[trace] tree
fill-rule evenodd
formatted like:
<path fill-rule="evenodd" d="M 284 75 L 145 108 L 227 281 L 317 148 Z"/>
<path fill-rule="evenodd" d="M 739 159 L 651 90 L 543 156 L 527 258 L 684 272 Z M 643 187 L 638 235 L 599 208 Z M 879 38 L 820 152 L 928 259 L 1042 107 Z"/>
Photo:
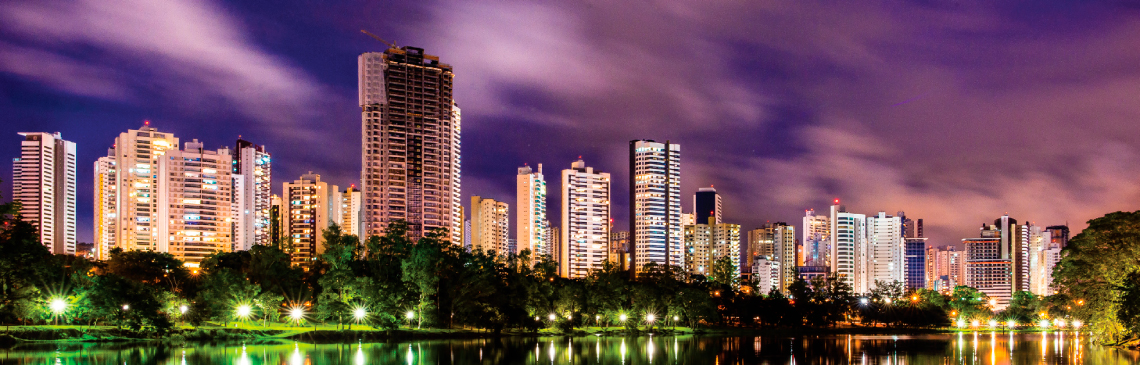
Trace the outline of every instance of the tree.
<path fill-rule="evenodd" d="M 976 319 L 978 320 L 990 318 L 991 313 L 988 305 L 988 296 L 974 288 L 966 286 L 956 286 L 952 292 L 949 305 L 952 311 L 952 316 L 968 321 Z"/>
<path fill-rule="evenodd" d="M 110 251 L 110 258 L 106 261 L 104 271 L 113 274 L 162 290 L 186 294 L 192 294 L 188 287 L 190 273 L 182 262 L 169 253 L 163 253 L 152 251 L 138 250 L 126 251 L 116 247 Z"/>
<path fill-rule="evenodd" d="M 739 277 L 736 266 L 728 254 L 715 260 L 710 271 L 709 279 L 713 282 L 722 285 L 729 286 L 734 289 L 739 289 Z"/>
<path fill-rule="evenodd" d="M 1124 284 L 1119 287 L 1120 297 L 1117 301 L 1118 308 L 1117 315 L 1127 335 L 1122 342 L 1131 342 L 1136 340 L 1140 335 L 1140 271 L 1133 271 L 1128 276 L 1124 282 Z"/>
<path fill-rule="evenodd" d="M 435 320 L 434 310 L 438 307 L 437 299 L 440 283 L 440 269 L 444 256 L 444 251 L 450 249 L 449 244 L 444 239 L 446 235 L 446 230 L 432 230 L 413 247 L 407 260 L 402 263 L 403 275 L 403 280 L 413 286 L 419 296 L 415 305 L 417 328 L 422 327 L 425 321 L 431 322 Z M 430 313 L 434 318 L 424 318 Z"/>
<path fill-rule="evenodd" d="M 338 324 L 343 324 L 345 319 L 351 319 L 355 308 L 364 306 L 360 284 L 354 272 L 353 267 L 357 260 L 360 248 L 359 239 L 354 235 L 343 233 L 338 225 L 333 224 L 323 231 L 324 251 L 318 258 L 326 269 L 318 281 L 322 290 L 317 301 L 317 316 L 323 320 L 335 319 Z"/>
<path fill-rule="evenodd" d="M 1028 291 L 1019 291 L 1014 293 L 1008 306 L 999 316 L 999 317 L 1019 323 L 1035 323 L 1038 318 L 1041 309 L 1042 301 L 1040 297 Z"/>
<path fill-rule="evenodd" d="M 1084 321 L 1085 327 L 1096 340 L 1108 343 L 1116 343 L 1127 340 L 1136 334 L 1127 328 L 1120 314 L 1127 313 L 1128 309 L 1122 310 L 1122 296 L 1125 292 L 1130 274 L 1140 270 L 1140 212 L 1115 212 L 1089 221 L 1086 229 L 1072 238 L 1062 252 L 1062 259 L 1054 269 L 1054 286 L 1058 288 L 1058 292 L 1071 300 L 1068 306 L 1072 307 L 1071 316 Z"/>
<path fill-rule="evenodd" d="M 97 277 L 91 293 L 91 305 L 95 315 L 117 325 L 133 330 L 153 329 L 159 334 L 165 333 L 172 325 L 171 321 L 166 316 L 163 311 L 163 305 L 158 295 L 159 290 L 151 286 L 114 274 L 108 274 Z"/>

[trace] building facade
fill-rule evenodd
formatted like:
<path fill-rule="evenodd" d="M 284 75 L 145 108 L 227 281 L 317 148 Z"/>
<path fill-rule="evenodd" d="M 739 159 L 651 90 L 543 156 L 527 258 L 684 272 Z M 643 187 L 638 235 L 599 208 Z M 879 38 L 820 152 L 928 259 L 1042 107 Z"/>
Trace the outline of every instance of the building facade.
<path fill-rule="evenodd" d="M 356 235 L 362 243 L 366 241 L 366 237 L 363 228 L 362 194 L 355 186 L 351 186 L 340 194 L 341 213 L 336 223 L 341 226 L 342 231 L 349 234 Z"/>
<path fill-rule="evenodd" d="M 856 288 L 862 288 L 863 292 L 856 289 L 856 292 L 865 293 L 877 287 L 878 283 L 906 282 L 906 271 L 905 244 L 903 237 L 903 225 L 900 217 L 888 215 L 881 211 L 874 216 L 866 217 L 866 225 L 867 235 L 863 245 L 857 245 L 858 257 L 856 265 L 856 275 L 860 278 L 856 282 Z"/>
<path fill-rule="evenodd" d="M 510 254 L 509 245 L 509 208 L 506 203 L 478 196 L 472 196 L 471 207 L 471 251 L 481 250 L 488 253 L 493 251 L 501 255 L 506 255 Z"/>
<path fill-rule="evenodd" d="M 242 139 L 238 139 L 234 151 L 234 162 L 232 168 L 233 177 L 237 181 L 234 185 L 234 201 L 238 203 L 235 219 L 234 250 L 249 250 L 254 245 L 265 245 L 273 243 L 269 232 L 269 213 L 272 191 L 271 179 L 272 175 L 272 163 L 271 156 L 264 147 Z"/>
<path fill-rule="evenodd" d="M 516 237 L 519 250 L 530 250 L 534 256 L 550 255 L 553 248 L 554 243 L 546 241 L 547 217 L 546 201 L 547 197 L 547 186 L 542 171 L 542 164 L 538 164 L 536 172 L 528 166 L 520 167 L 516 179 L 517 184 L 516 199 Z"/>
<path fill-rule="evenodd" d="M 631 271 L 634 275 L 651 262 L 661 266 L 682 266 L 684 262 L 684 251 L 683 232 L 680 196 L 680 145 L 668 142 L 660 143 L 649 140 L 635 140 L 630 142 L 630 190 L 632 197 L 630 208 L 631 253 L 634 265 Z"/>
<path fill-rule="evenodd" d="M 904 238 L 905 244 L 906 286 L 909 291 L 927 288 L 926 267 L 926 243 L 927 239 L 923 237 L 908 237 Z"/>
<path fill-rule="evenodd" d="M 837 199 L 832 206 L 829 219 L 831 236 L 831 261 L 828 266 L 838 275 L 839 279 L 852 287 L 855 293 L 868 293 L 871 289 L 865 286 L 865 281 L 859 280 L 857 284 L 856 276 L 859 262 L 857 252 L 857 248 L 863 247 L 867 231 L 865 215 L 847 212 L 844 206 L 840 205 Z"/>
<path fill-rule="evenodd" d="M 19 215 L 21 219 L 33 225 L 37 232 L 39 242 L 43 244 L 54 254 L 75 254 L 77 241 L 76 231 L 77 213 L 77 164 L 75 143 L 61 138 L 61 133 L 21 132 L 22 139 L 20 157 L 13 160 L 13 200 L 20 203 Z"/>
<path fill-rule="evenodd" d="M 216 151 L 206 150 L 201 142 L 194 140 L 184 144 L 182 150 L 168 150 L 159 160 L 157 171 L 157 213 L 154 220 L 157 231 L 157 251 L 168 253 L 194 267 L 213 252 L 231 252 L 234 247 L 235 206 L 234 181 L 232 177 L 233 160 L 232 151 L 225 147 Z"/>
<path fill-rule="evenodd" d="M 126 251 L 137 250 L 158 251 L 158 243 L 158 164 L 167 151 L 178 150 L 180 141 L 171 133 L 161 132 L 150 126 L 148 121 L 142 128 L 121 133 L 116 139 L 109 160 L 113 160 L 116 167 L 114 195 L 117 200 L 113 217 L 101 217 L 95 221 L 103 225 L 95 230 L 113 230 L 114 243 L 102 248 L 108 252 L 113 248 L 120 248 Z"/>
<path fill-rule="evenodd" d="M 409 236 L 416 240 L 432 229 L 448 229 L 450 242 L 461 243 L 460 159 L 460 112 L 452 97 L 453 75 L 451 66 L 440 62 L 438 57 L 426 54 L 423 49 L 412 47 L 392 47 L 382 52 L 367 52 L 358 57 L 358 95 L 362 116 L 362 170 L 361 175 L 366 235 L 382 235 L 389 223 L 400 219 L 409 223 Z"/>
<path fill-rule="evenodd" d="M 339 187 L 320 180 L 320 175 L 310 173 L 301 175 L 299 179 L 283 184 L 282 199 L 282 207 L 285 211 L 282 217 L 285 244 L 283 248 L 291 257 L 292 264 L 306 268 L 324 251 L 323 231 L 335 223 L 340 211 L 340 198 Z"/>
<path fill-rule="evenodd" d="M 686 226 L 684 230 L 685 234 L 686 258 L 684 268 L 691 275 L 702 275 L 707 276 L 711 274 L 714 263 L 724 257 L 729 257 L 735 269 L 734 277 L 739 277 L 741 273 L 739 257 L 740 247 L 740 226 L 735 224 L 717 223 L 715 217 L 709 216 L 706 224 L 698 224 Z"/>
<path fill-rule="evenodd" d="M 94 168 L 94 209 L 93 213 L 94 229 L 93 245 L 94 257 L 99 260 L 105 260 L 109 258 L 109 252 L 116 244 L 116 225 L 119 200 L 117 195 L 117 164 L 114 151 L 112 148 L 106 156 L 101 157 L 96 160 Z"/>
<path fill-rule="evenodd" d="M 602 268 L 602 264 L 609 258 L 610 240 L 610 174 L 589 168 L 582 159 L 572 163 L 570 169 L 562 170 L 562 242 L 559 255 L 560 273 L 566 278 L 583 278 L 591 272 Z"/>
<path fill-rule="evenodd" d="M 830 247 L 831 243 L 831 239 L 829 217 L 824 215 L 817 215 L 813 208 L 805 211 L 803 220 L 802 233 L 802 241 L 803 246 L 802 251 L 801 266 L 829 266 L 831 262 L 830 257 L 831 251 Z"/>
<path fill-rule="evenodd" d="M 694 214 L 695 224 L 704 224 L 708 222 L 710 217 L 715 219 L 715 224 L 723 223 L 722 216 L 722 198 L 712 186 L 704 188 L 699 188 L 694 195 Z"/>
<path fill-rule="evenodd" d="M 1014 280 L 1014 261 L 1011 254 L 1009 245 L 1004 244 L 1001 230 L 998 225 L 983 226 L 980 238 L 969 238 L 963 239 L 966 253 L 966 285 L 979 290 L 998 302 L 994 309 L 1000 310 L 1005 308 L 1008 304 L 1015 287 Z"/>

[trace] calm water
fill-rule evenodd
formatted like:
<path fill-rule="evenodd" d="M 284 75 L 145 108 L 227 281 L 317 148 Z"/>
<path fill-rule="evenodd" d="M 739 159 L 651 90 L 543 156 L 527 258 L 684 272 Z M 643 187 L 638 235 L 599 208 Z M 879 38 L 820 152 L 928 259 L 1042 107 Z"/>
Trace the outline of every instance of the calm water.
<path fill-rule="evenodd" d="M 1071 333 L 1021 334 L 964 333 L 913 336 L 849 335 L 786 337 L 771 336 L 749 337 L 686 336 L 676 337 L 593 337 L 507 338 L 500 340 L 462 340 L 318 345 L 299 343 L 233 345 L 209 344 L 181 347 L 110 345 L 106 344 L 24 345 L 0 353 L 0 364 L 370 364 L 756 364 L 1131 364 L 1140 362 L 1140 353 L 1090 345 L 1086 338 L 1075 336 Z"/>

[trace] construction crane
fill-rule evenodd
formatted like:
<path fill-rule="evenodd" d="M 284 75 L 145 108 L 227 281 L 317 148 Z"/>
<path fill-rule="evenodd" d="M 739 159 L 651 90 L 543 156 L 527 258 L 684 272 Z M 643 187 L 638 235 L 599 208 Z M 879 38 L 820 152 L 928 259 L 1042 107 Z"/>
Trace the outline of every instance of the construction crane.
<path fill-rule="evenodd" d="M 367 31 L 362 29 L 361 32 L 369 36 L 390 47 L 391 48 L 398 48 L 394 42 L 392 43 L 388 42 L 376 35 Z"/>

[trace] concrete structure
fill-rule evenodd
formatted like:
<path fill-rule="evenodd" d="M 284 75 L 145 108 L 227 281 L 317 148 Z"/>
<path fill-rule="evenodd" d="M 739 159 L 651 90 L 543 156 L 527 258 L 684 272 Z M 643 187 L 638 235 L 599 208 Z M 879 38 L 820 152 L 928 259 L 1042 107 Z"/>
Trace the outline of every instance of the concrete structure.
<path fill-rule="evenodd" d="M 116 168 L 114 175 L 114 196 L 117 201 L 113 212 L 106 210 L 112 217 L 103 216 L 94 221 L 102 227 L 96 227 L 95 231 L 104 231 L 114 238 L 114 243 L 107 242 L 101 249 L 108 252 L 113 248 L 120 248 L 127 251 L 134 250 L 158 250 L 158 228 L 157 224 L 159 207 L 158 196 L 158 163 L 168 151 L 176 151 L 179 147 L 179 140 L 172 134 L 158 131 L 147 123 L 138 130 L 129 130 L 118 136 L 106 162 L 113 161 Z"/>
<path fill-rule="evenodd" d="M 684 262 L 684 250 L 680 195 L 680 145 L 668 142 L 660 143 L 649 140 L 632 140 L 630 144 L 630 192 L 632 197 L 630 207 L 631 254 L 634 261 L 633 276 L 651 261 L 660 266 L 682 266 Z"/>
<path fill-rule="evenodd" d="M 276 194 L 272 194 L 270 198 L 270 225 L 269 232 L 271 244 L 277 247 L 281 247 L 284 234 L 282 215 L 284 212 L 282 208 L 283 204 L 280 196 Z"/>
<path fill-rule="evenodd" d="M 340 194 L 340 208 L 341 212 L 336 222 L 341 228 L 344 233 L 356 235 L 363 244 L 367 238 L 364 231 L 362 222 L 363 218 L 362 199 L 362 193 L 353 185 Z"/>
<path fill-rule="evenodd" d="M 723 223 L 722 214 L 722 198 L 716 191 L 714 187 L 710 187 L 698 189 L 694 196 L 694 213 L 695 224 L 704 224 L 708 222 L 710 217 L 715 219 L 715 224 Z"/>
<path fill-rule="evenodd" d="M 770 224 L 763 227 L 748 231 L 747 236 L 747 247 L 744 262 L 752 262 L 761 257 L 774 258 L 776 254 L 774 243 L 774 236 Z"/>
<path fill-rule="evenodd" d="M 753 262 L 751 271 L 752 273 L 752 280 L 755 284 L 758 293 L 766 295 L 770 293 L 774 290 L 778 291 L 781 290 L 780 285 L 780 278 L 783 271 L 780 266 L 780 262 L 772 260 L 766 256 L 759 256 Z"/>
<path fill-rule="evenodd" d="M 610 175 L 587 166 L 583 160 L 578 160 L 568 169 L 562 170 L 562 243 L 559 254 L 560 275 L 570 278 L 583 278 L 591 271 L 601 269 L 603 262 L 609 258 L 610 230 Z"/>
<path fill-rule="evenodd" d="M 239 204 L 236 208 L 238 214 L 235 218 L 234 250 L 249 250 L 254 245 L 266 245 L 272 242 L 269 230 L 269 215 L 271 192 L 272 163 L 271 156 L 263 147 L 242 139 L 238 139 L 234 151 L 234 163 L 232 167 L 232 173 L 235 180 L 234 201 Z"/>
<path fill-rule="evenodd" d="M 686 258 L 684 268 L 689 274 L 709 276 L 714 263 L 723 257 L 730 257 L 735 268 L 734 276 L 739 277 L 741 272 L 739 259 L 740 245 L 740 226 L 735 224 L 717 223 L 715 217 L 709 216 L 706 224 L 687 225 L 684 230 L 685 234 Z"/>
<path fill-rule="evenodd" d="M 1043 270 L 1040 283 L 1041 291 L 1040 295 L 1049 296 L 1057 293 L 1057 289 L 1053 284 L 1053 268 L 1058 264 L 1062 257 L 1062 252 L 1063 246 L 1059 243 L 1049 243 L 1041 253 Z"/>
<path fill-rule="evenodd" d="M 516 237 L 519 250 L 530 250 L 534 256 L 551 255 L 555 243 L 547 241 L 547 210 L 546 206 L 547 192 L 547 186 L 542 171 L 542 164 L 538 164 L 537 172 L 533 170 L 528 166 L 518 168 L 516 199 Z"/>
<path fill-rule="evenodd" d="M 426 54 L 423 49 L 412 47 L 392 48 L 379 52 L 369 52 L 358 56 L 358 97 L 362 115 L 362 186 L 366 235 L 382 235 L 389 223 L 396 220 L 408 221 L 410 238 L 417 239 L 433 229 L 448 229 L 450 242 L 461 243 L 462 228 L 460 186 L 460 112 L 452 97 L 453 72 L 451 66 L 440 62 L 438 57 Z"/>
<path fill-rule="evenodd" d="M 509 254 L 509 206 L 505 203 L 490 199 L 485 199 L 478 196 L 472 196 L 470 209 L 471 213 L 471 251 L 481 250 L 485 252 L 493 251 L 504 256 Z"/>
<path fill-rule="evenodd" d="M 927 288 L 926 267 L 926 246 L 927 238 L 921 237 L 909 237 L 904 239 L 905 243 L 906 288 L 910 291 Z"/>
<path fill-rule="evenodd" d="M 234 181 L 232 177 L 233 158 L 231 149 L 224 148 L 213 151 L 204 149 L 204 144 L 194 140 L 184 144 L 182 150 L 169 150 L 159 160 L 157 167 L 157 213 L 153 222 L 157 230 L 157 251 L 168 253 L 194 267 L 213 252 L 231 252 L 234 247 L 234 228 L 237 220 L 235 214 L 240 204 L 235 204 Z"/>
<path fill-rule="evenodd" d="M 104 260 L 109 259 L 109 252 L 116 244 L 116 225 L 119 200 L 117 196 L 117 188 L 118 170 L 113 148 L 105 156 L 98 158 L 94 167 L 94 207 L 93 212 L 94 228 L 93 255 L 95 259 Z"/>
<path fill-rule="evenodd" d="M 610 238 L 609 261 L 623 270 L 628 270 L 632 259 L 628 255 L 630 243 L 630 233 L 627 231 L 611 231 Z"/>
<path fill-rule="evenodd" d="M 942 247 L 928 247 L 926 251 L 926 258 L 925 262 L 926 266 L 926 288 L 947 294 L 951 292 L 955 286 L 962 285 L 966 285 L 965 278 L 966 269 L 964 251 L 957 251 L 954 246 L 944 246 Z"/>
<path fill-rule="evenodd" d="M 1061 249 L 1068 245 L 1067 244 L 1069 237 L 1070 232 L 1068 227 L 1065 225 L 1055 225 L 1046 227 L 1046 229 L 1050 234 L 1051 242 L 1060 245 Z"/>
<path fill-rule="evenodd" d="M 13 201 L 20 203 L 19 215 L 21 219 L 33 225 L 36 229 L 39 242 L 43 244 L 54 254 L 75 254 L 77 241 L 76 234 L 77 215 L 76 211 L 77 171 L 76 146 L 74 142 L 63 140 L 60 133 L 21 132 L 20 157 L 13 159 Z"/>
<path fill-rule="evenodd" d="M 803 220 L 802 231 L 802 253 L 799 266 L 828 266 L 831 262 L 830 258 L 831 250 L 831 238 L 829 217 L 824 215 L 817 215 L 814 209 L 810 209 L 805 212 Z"/>
<path fill-rule="evenodd" d="M 881 211 L 874 216 L 866 217 L 866 224 L 867 236 L 863 245 L 857 245 L 856 279 L 855 292 L 860 293 L 866 293 L 878 286 L 878 283 L 906 282 L 905 242 L 903 240 L 903 227 L 901 218 L 889 215 Z"/>
<path fill-rule="evenodd" d="M 283 249 L 291 255 L 292 264 L 302 266 L 307 270 L 309 266 L 324 250 L 323 231 L 336 221 L 340 211 L 340 196 L 338 186 L 329 184 L 320 180 L 320 175 L 309 172 L 293 182 L 284 183 L 282 194 L 284 213 L 282 219 L 285 242 Z"/>
<path fill-rule="evenodd" d="M 859 282 L 860 286 L 856 285 L 856 274 L 859 269 L 858 264 L 857 248 L 862 247 L 866 238 L 867 228 L 865 215 L 847 212 L 844 206 L 838 204 L 840 200 L 836 199 L 830 210 L 831 254 L 829 268 L 838 275 L 839 279 L 852 286 L 855 293 L 868 293 L 870 290 L 863 281 Z"/>
<path fill-rule="evenodd" d="M 966 285 L 973 287 L 986 294 L 991 298 L 997 300 L 996 309 L 1000 310 L 1005 308 L 1008 304 L 1015 287 L 1014 278 L 1015 263 L 1010 252 L 1010 246 L 1006 241 L 1009 237 L 1003 237 L 1002 225 L 983 226 L 980 238 L 967 238 L 962 240 L 966 250 Z M 1008 224 L 1003 227 L 1015 227 L 1015 224 Z M 1002 223 L 1002 218 L 995 223 Z"/>

